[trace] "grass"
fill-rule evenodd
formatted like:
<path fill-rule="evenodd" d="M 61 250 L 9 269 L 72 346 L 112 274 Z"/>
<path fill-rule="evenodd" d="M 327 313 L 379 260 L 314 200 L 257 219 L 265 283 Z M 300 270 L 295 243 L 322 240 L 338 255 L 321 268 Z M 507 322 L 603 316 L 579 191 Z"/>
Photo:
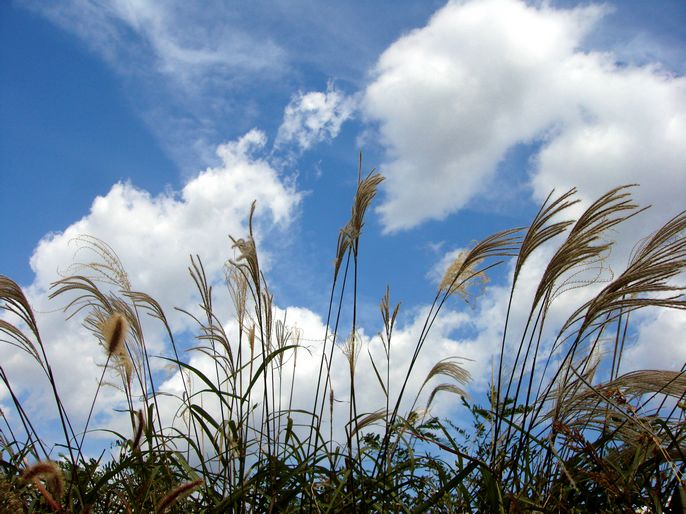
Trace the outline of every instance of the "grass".
<path fill-rule="evenodd" d="M 638 245 L 627 268 L 603 285 L 594 280 L 578 283 L 580 271 L 601 267 L 612 245 L 608 238 L 614 228 L 642 211 L 631 199 L 629 187 L 619 187 L 602 196 L 575 220 L 567 214 L 576 201 L 574 190 L 546 200 L 528 228 L 505 230 L 484 239 L 457 257 L 441 281 L 401 384 L 391 384 L 394 331 L 399 310 L 387 290 L 381 301 L 383 359 L 363 354 L 357 319 L 358 261 L 365 214 L 383 178 L 375 172 L 359 179 L 350 220 L 339 232 L 326 323 L 312 405 L 294 405 L 294 376 L 303 347 L 299 333 L 275 317 L 274 299 L 261 268 L 252 227 L 253 205 L 247 238 L 232 240 L 238 257 L 225 265 L 226 284 L 236 318 L 227 324 L 215 309 L 215 295 L 199 257 L 191 257 L 189 272 L 200 301 L 199 310 L 187 313 L 197 325 L 197 346 L 181 353 L 164 311 L 154 298 L 133 289 L 115 252 L 106 243 L 86 235 L 81 242 L 100 258 L 53 284 L 51 299 L 66 300 L 66 316 L 79 318 L 103 346 L 105 361 L 85 426 L 75 427 L 60 393 L 34 313 L 21 288 L 8 277 L 0 276 L 1 340 L 29 354 L 49 381 L 63 439 L 56 450 L 47 446 L 0 365 L 0 375 L 13 409 L 0 430 L 0 511 L 22 512 L 683 512 L 686 496 L 684 487 L 686 371 L 640 370 L 619 374 L 633 311 L 646 308 L 685 309 L 683 287 L 674 284 L 686 267 L 686 211 L 679 214 Z M 493 379 L 483 405 L 467 402 L 465 390 L 470 376 L 457 359 L 437 361 L 424 381 L 414 379 L 419 356 L 438 317 L 451 297 L 466 297 L 473 286 L 484 287 L 488 270 L 514 259 L 511 287 Z M 84 444 L 106 370 L 115 370 L 130 419 L 130 435 L 113 432 L 116 448 L 98 458 L 87 458 Z M 164 330 L 171 353 L 165 359 L 181 377 L 183 392 L 174 398 L 160 391 L 142 320 L 152 317 Z M 358 359 L 368 357 L 385 401 L 374 412 L 360 412 L 356 384 Z M 598 292 L 553 329 L 555 301 L 566 288 L 593 286 Z M 436 394 L 448 392 L 471 418 L 471 428 L 429 415 Z M 536 284 L 522 284 L 524 265 L 538 248 L 558 244 Z M 331 389 L 331 364 L 343 354 L 348 369 L 349 395 Z M 523 326 L 513 327 L 512 305 L 522 303 L 522 288 L 535 291 Z M 346 421 L 333 420 L 337 397 L 349 397 Z M 161 413 L 171 400 L 179 408 L 171 423 Z M 335 441 L 333 425 L 345 425 L 344 441 Z M 203 369 L 188 357 L 194 353 L 212 364 Z"/>

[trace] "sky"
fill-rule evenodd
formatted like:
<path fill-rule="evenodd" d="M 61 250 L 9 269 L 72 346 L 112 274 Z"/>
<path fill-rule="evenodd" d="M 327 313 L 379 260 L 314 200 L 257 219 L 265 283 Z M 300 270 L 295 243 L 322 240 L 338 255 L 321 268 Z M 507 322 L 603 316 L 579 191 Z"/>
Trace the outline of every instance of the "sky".
<path fill-rule="evenodd" d="M 577 187 L 585 204 L 617 185 L 637 183 L 634 198 L 651 209 L 616 233 L 617 247 L 609 263 L 620 270 L 633 244 L 686 207 L 686 4 L 681 0 L 592 2 L 515 0 L 348 2 L 298 0 L 241 2 L 63 1 L 18 0 L 0 3 L 0 235 L 0 272 L 19 282 L 35 305 L 50 353 L 76 417 L 85 415 L 103 353 L 79 323 L 65 323 L 57 305 L 47 300 L 50 286 L 78 256 L 74 240 L 85 233 L 105 240 L 118 253 L 135 287 L 160 299 L 179 335 L 189 332 L 191 324 L 172 309 L 197 305 L 186 270 L 190 253 L 201 255 L 211 281 L 221 285 L 225 260 L 233 256 L 229 236 L 244 237 L 251 203 L 256 200 L 256 237 L 276 303 L 312 342 L 322 335 L 338 231 L 349 218 L 361 151 L 363 173 L 375 168 L 387 177 L 366 219 L 360 253 L 359 318 L 369 345 L 382 326 L 377 306 L 387 287 L 402 307 L 397 338 L 399 348 L 411 348 L 444 270 L 459 250 L 497 230 L 526 225 L 549 192 Z M 487 385 L 507 295 L 507 274 L 495 272 L 488 287 L 467 305 L 456 300 L 448 305 L 421 360 L 417 380 L 440 358 L 461 356 L 472 375 L 475 395 Z M 628 349 L 625 366 L 680 367 L 686 360 L 686 318 L 681 313 L 650 313 L 638 316 L 635 340 Z M 31 410 L 51 420 L 31 362 L 7 346 L 0 348 L 0 358 Z M 112 417 L 113 391 L 98 403 L 99 415 Z M 575 292 L 563 297 L 560 315 L 583 297 Z M 398 377 L 402 376 L 407 352 L 398 351 Z M 168 352 L 161 339 L 151 343 L 154 353 Z M 380 398 L 369 378 L 369 405 Z M 442 402 L 439 412 L 451 413 L 454 399 Z M 297 379 L 307 389 L 308 366 Z M 7 392 L 0 389 L 0 405 L 7 409 Z"/>

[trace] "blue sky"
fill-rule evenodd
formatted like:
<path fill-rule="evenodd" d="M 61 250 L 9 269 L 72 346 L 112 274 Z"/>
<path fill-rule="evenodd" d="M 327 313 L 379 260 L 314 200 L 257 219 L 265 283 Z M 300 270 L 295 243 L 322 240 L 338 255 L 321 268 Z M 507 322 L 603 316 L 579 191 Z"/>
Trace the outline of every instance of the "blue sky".
<path fill-rule="evenodd" d="M 496 230 L 525 225 L 549 190 L 577 186 L 585 202 L 622 183 L 641 182 L 636 198 L 655 207 L 626 233 L 618 233 L 617 265 L 638 234 L 645 235 L 683 207 L 686 188 L 686 7 L 682 1 L 584 3 L 493 0 L 462 2 L 250 2 L 146 2 L 70 0 L 58 3 L 22 0 L 0 4 L 0 232 L 5 242 L 0 258 L 0 271 L 21 283 L 44 312 L 56 308 L 45 301 L 48 284 L 69 266 L 75 250 L 67 242 L 84 231 L 108 241 L 118 252 L 137 287 L 162 297 L 170 307 L 193 304 L 187 288 L 180 287 L 190 251 L 205 258 L 212 278 L 220 282 L 222 261 L 231 255 L 228 235 L 243 236 L 250 201 L 258 199 L 258 233 L 279 307 L 290 308 L 305 327 L 318 331 L 325 309 L 338 229 L 347 221 L 357 176 L 358 151 L 363 151 L 363 171 L 376 167 L 388 178 L 367 220 L 362 250 L 362 321 L 370 337 L 380 328 L 377 305 L 388 283 L 394 298 L 403 302 L 403 327 L 408 335 L 435 291 L 437 277 L 454 251 Z M 485 384 L 494 335 L 484 323 L 464 322 L 464 316 L 484 316 L 502 306 L 498 289 L 505 279 L 496 274 L 494 290 L 472 306 L 451 305 L 433 357 L 457 354 L 471 359 L 476 384 Z M 686 326 L 683 316 L 643 319 L 644 330 L 681 332 Z M 71 390 L 93 385 L 86 372 L 69 380 Z M 98 361 L 97 349 L 83 349 L 84 362 Z M 669 346 L 653 355 L 656 365 L 676 347 Z M 79 337 L 75 327 L 54 348 Z M 637 341 L 634 361 L 640 362 L 646 351 Z M 46 330 L 59 326 L 45 315 Z"/>

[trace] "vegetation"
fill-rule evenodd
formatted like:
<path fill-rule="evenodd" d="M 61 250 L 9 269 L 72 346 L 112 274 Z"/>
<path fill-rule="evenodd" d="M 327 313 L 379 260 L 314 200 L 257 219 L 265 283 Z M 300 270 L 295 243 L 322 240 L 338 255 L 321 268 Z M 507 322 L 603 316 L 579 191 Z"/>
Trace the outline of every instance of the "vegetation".
<path fill-rule="evenodd" d="M 117 446 L 105 457 L 87 459 L 83 448 L 90 426 L 75 427 L 60 393 L 45 348 L 49 345 L 20 286 L 5 276 L 0 277 L 2 340 L 30 354 L 50 382 L 63 437 L 59 450 L 49 450 L 0 365 L 0 375 L 14 408 L 0 430 L 0 510 L 16 512 L 607 512 L 683 512 L 685 455 L 684 399 L 686 383 L 685 371 L 643 370 L 619 374 L 633 311 L 650 307 L 684 309 L 683 288 L 672 283 L 686 268 L 686 210 L 638 245 L 626 269 L 605 283 L 589 282 L 599 291 L 552 331 L 551 309 L 562 291 L 578 285 L 579 271 L 602 266 L 612 244 L 606 240 L 614 227 L 641 212 L 624 186 L 604 194 L 575 220 L 568 219 L 569 208 L 576 203 L 574 190 L 546 200 L 528 228 L 505 230 L 484 239 L 458 257 L 439 286 L 402 384 L 392 384 L 398 395 L 389 395 L 394 329 L 399 310 L 387 291 L 380 303 L 386 361 L 372 364 L 386 403 L 373 412 L 358 412 L 355 365 L 360 357 L 357 318 L 358 261 L 364 216 L 383 178 L 374 172 L 359 180 L 350 219 L 338 236 L 326 330 L 313 405 L 293 405 L 293 372 L 303 347 L 297 333 L 275 318 L 273 297 L 261 269 L 250 218 L 250 235 L 232 242 L 239 258 L 226 264 L 226 283 L 235 311 L 234 325 L 221 320 L 200 258 L 191 258 L 189 272 L 200 299 L 200 311 L 188 314 L 197 322 L 197 346 L 189 352 L 211 359 L 211 371 L 199 369 L 180 348 L 158 301 L 134 289 L 113 250 L 100 240 L 86 237 L 81 242 L 99 253 L 101 259 L 53 285 L 52 298 L 68 299 L 66 313 L 80 317 L 103 346 L 106 361 L 98 384 L 100 392 L 106 368 L 117 370 L 131 423 L 129 434 L 113 433 Z M 463 390 L 470 376 L 456 360 L 437 361 L 423 385 L 445 380 L 430 391 L 426 409 L 403 410 L 416 363 L 435 321 L 449 298 L 465 296 L 473 285 L 484 282 L 487 271 L 510 259 L 514 260 L 511 291 L 490 391 L 483 405 L 469 403 Z M 175 399 L 162 395 L 146 343 L 143 319 L 151 317 L 164 328 L 172 354 L 166 358 L 182 378 L 183 393 Z M 335 352 L 343 351 L 349 368 L 349 405 L 344 442 L 335 442 L 331 429 L 335 397 L 329 378 Z M 437 394 L 447 392 L 473 421 L 471 430 L 431 416 L 427 411 Z M 542 245 L 559 244 L 537 284 L 521 284 L 525 262 Z M 524 327 L 512 327 L 511 310 L 522 286 L 535 291 Z M 172 423 L 163 423 L 161 403 L 173 400 L 180 407 Z"/>

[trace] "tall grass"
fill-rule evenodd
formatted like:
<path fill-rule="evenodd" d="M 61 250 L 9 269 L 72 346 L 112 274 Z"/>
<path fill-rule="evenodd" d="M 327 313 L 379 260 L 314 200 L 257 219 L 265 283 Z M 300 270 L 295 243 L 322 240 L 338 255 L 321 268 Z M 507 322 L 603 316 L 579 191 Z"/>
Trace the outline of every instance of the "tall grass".
<path fill-rule="evenodd" d="M 641 370 L 619 373 L 633 311 L 646 308 L 686 309 L 679 280 L 686 266 L 686 211 L 677 215 L 637 247 L 626 269 L 603 285 L 592 279 L 578 284 L 579 271 L 603 267 L 613 228 L 642 211 L 631 199 L 629 187 L 619 187 L 602 196 L 574 220 L 567 214 L 577 201 L 574 190 L 547 199 L 528 228 L 504 230 L 482 240 L 455 258 L 437 289 L 401 383 L 391 384 L 394 331 L 399 312 L 388 289 L 380 301 L 382 360 L 366 352 L 359 334 L 357 294 L 364 216 L 383 178 L 374 171 L 359 179 L 350 219 L 339 232 L 323 337 L 311 405 L 297 405 L 294 393 L 298 358 L 305 350 L 301 333 L 277 317 L 274 299 L 261 267 L 253 229 L 253 205 L 245 238 L 232 240 L 236 256 L 225 265 L 226 292 L 233 305 L 234 319 L 227 322 L 215 306 L 216 293 L 198 256 L 191 257 L 188 270 L 199 301 L 198 309 L 185 311 L 197 327 L 195 347 L 182 352 L 163 308 L 154 298 L 134 289 L 114 250 L 98 239 L 84 236 L 80 244 L 96 252 L 99 258 L 53 284 L 51 298 L 63 304 L 68 317 L 79 318 L 103 346 L 105 362 L 85 425 L 74 425 L 49 362 L 45 339 L 23 290 L 8 277 L 0 276 L 2 341 L 29 355 L 49 381 L 63 439 L 56 450 L 48 447 L 1 365 L 0 376 L 11 403 L 11 415 L 2 414 L 1 442 L 0 510 L 16 512 L 512 512 L 683 512 L 684 500 L 686 370 Z M 457 359 L 438 360 L 426 377 L 416 377 L 416 366 L 432 329 L 450 297 L 465 297 L 474 286 L 484 285 L 488 271 L 513 258 L 513 271 L 499 354 L 484 405 L 469 403 L 465 391 L 470 376 Z M 92 413 L 108 369 L 116 372 L 130 421 L 130 434 L 114 433 L 115 449 L 97 458 L 86 458 Z M 160 389 L 161 373 L 147 346 L 145 327 L 151 318 L 163 329 L 170 352 L 161 359 L 174 368 L 182 390 L 177 396 Z M 384 401 L 372 412 L 360 412 L 356 379 L 359 360 L 368 358 Z M 586 285 L 598 290 L 557 327 L 552 313 L 561 291 Z M 455 408 L 472 420 L 472 428 L 430 416 L 431 405 L 439 393 L 453 393 Z M 521 284 L 525 263 L 540 247 L 558 244 L 536 284 Z M 347 367 L 348 391 L 332 390 L 332 363 L 342 358 Z M 513 306 L 523 302 L 522 288 L 534 291 L 523 326 L 513 327 Z M 334 419 L 336 398 L 348 398 L 347 420 Z M 344 426 L 344 442 L 334 439 L 335 425 Z M 177 408 L 174 417 L 165 416 L 171 405 Z"/>

